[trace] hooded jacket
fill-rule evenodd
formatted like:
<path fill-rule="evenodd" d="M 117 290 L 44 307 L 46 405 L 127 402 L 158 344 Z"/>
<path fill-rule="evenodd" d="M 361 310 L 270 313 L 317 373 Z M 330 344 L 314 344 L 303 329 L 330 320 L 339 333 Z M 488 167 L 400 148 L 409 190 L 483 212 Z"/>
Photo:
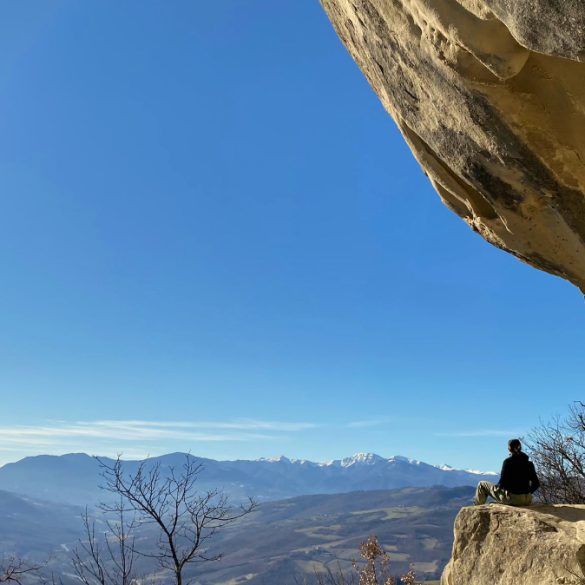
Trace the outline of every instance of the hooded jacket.
<path fill-rule="evenodd" d="M 499 481 L 498 486 L 512 494 L 524 494 L 533 493 L 540 487 L 540 483 L 536 473 L 534 465 L 526 454 L 520 451 L 520 452 L 512 455 L 504 460 Z"/>

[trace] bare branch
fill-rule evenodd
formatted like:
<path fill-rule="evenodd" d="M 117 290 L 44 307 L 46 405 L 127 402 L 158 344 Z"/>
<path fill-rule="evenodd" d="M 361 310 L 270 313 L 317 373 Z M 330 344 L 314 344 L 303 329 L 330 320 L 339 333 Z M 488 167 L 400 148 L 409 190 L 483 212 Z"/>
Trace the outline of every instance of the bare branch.
<path fill-rule="evenodd" d="M 372 535 L 366 541 L 362 543 L 359 549 L 361 560 L 352 560 L 352 570 L 347 572 L 343 571 L 339 563 L 334 571 L 328 565 L 323 572 L 315 570 L 312 585 L 396 585 L 396 579 L 390 574 L 390 558 L 388 554 L 379 543 L 377 537 Z M 399 582 L 405 585 L 417 585 L 415 571 L 411 568 L 406 574 L 401 577 Z M 301 582 L 297 577 L 295 581 L 296 585 L 310 585 L 306 578 Z"/>
<path fill-rule="evenodd" d="M 567 415 L 563 420 L 557 417 L 546 423 L 541 422 L 540 426 L 533 430 L 529 438 L 529 451 L 534 462 L 538 468 L 541 479 L 540 498 L 546 503 L 570 503 L 574 504 L 585 503 L 585 403 L 578 401 L 572 404 Z"/>
<path fill-rule="evenodd" d="M 0 583 L 14 583 L 21 584 L 27 574 L 36 573 L 40 570 L 41 565 L 27 562 L 26 560 L 16 555 L 12 555 L 5 558 L 0 561 Z"/>
<path fill-rule="evenodd" d="M 83 585 L 131 585 L 136 582 L 133 572 L 135 554 L 133 533 L 137 525 L 134 517 L 127 518 L 125 509 L 122 501 L 114 507 L 116 516 L 104 518 L 105 530 L 100 536 L 96 532 L 96 523 L 90 516 L 87 508 L 82 516 L 85 538 L 79 541 L 78 546 L 72 551 L 72 563 L 75 575 Z"/>
<path fill-rule="evenodd" d="M 113 464 L 99 459 L 106 490 L 119 496 L 120 502 L 102 504 L 101 509 L 106 512 L 121 512 L 129 510 L 137 514 L 142 523 L 151 523 L 158 527 L 159 537 L 155 551 L 137 550 L 135 541 L 132 545 L 132 550 L 145 557 L 156 560 L 161 567 L 170 572 L 176 585 L 183 585 L 185 568 L 191 564 L 219 560 L 222 554 L 210 552 L 208 545 L 218 531 L 237 521 L 253 511 L 257 504 L 251 499 L 246 503 L 232 508 L 225 494 L 216 489 L 202 493 L 197 492 L 197 481 L 203 467 L 187 454 L 183 463 L 179 468 L 172 467 L 162 470 L 159 462 L 152 464 L 143 461 L 133 473 L 127 472 L 119 456 Z"/>

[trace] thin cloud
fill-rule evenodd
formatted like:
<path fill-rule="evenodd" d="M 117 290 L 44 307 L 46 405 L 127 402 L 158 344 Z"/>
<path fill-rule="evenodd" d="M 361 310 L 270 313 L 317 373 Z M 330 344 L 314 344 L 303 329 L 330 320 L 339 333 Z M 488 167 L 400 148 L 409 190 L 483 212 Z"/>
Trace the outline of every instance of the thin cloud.
<path fill-rule="evenodd" d="M 313 423 L 305 422 L 265 421 L 253 419 L 238 419 L 231 421 L 157 421 L 133 420 L 102 420 L 94 421 L 93 425 L 97 427 L 103 426 L 109 428 L 133 429 L 138 428 L 147 430 L 162 429 L 220 430 L 265 431 L 288 432 L 298 432 L 315 428 L 319 426 Z"/>
<path fill-rule="evenodd" d="M 159 421 L 130 419 L 124 420 L 65 421 L 61 420 L 48 421 L 41 425 L 0 425 L 0 452 L 7 455 L 0 458 L 0 465 L 14 458 L 41 453 L 55 455 L 76 452 L 113 456 L 122 452 L 125 458 L 142 458 L 148 455 L 159 455 L 169 451 L 198 449 L 207 444 L 224 444 L 260 441 L 272 444 L 290 439 L 292 435 L 309 431 L 319 426 L 311 422 L 295 421 L 266 421 L 254 419 L 238 419 L 222 421 Z"/>
<path fill-rule="evenodd" d="M 201 442 L 242 441 L 270 439 L 279 434 L 287 432 L 301 432 L 316 427 L 313 423 L 246 420 L 219 422 L 173 421 L 166 422 L 139 420 L 99 420 L 95 421 L 77 421 L 73 422 L 55 421 L 39 426 L 25 425 L 0 426 L 0 443 L 4 444 L 28 446 L 35 445 L 41 447 L 78 439 L 94 439 L 98 441 L 159 441 L 172 440 Z"/>

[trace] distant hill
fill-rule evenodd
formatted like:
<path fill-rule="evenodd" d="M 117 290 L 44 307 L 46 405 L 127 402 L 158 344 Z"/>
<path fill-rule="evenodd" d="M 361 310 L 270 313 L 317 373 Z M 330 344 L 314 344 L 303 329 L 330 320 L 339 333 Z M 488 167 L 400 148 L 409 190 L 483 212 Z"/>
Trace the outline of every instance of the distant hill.
<path fill-rule="evenodd" d="M 340 494 L 303 496 L 281 501 L 261 503 L 257 511 L 235 525 L 218 533 L 212 552 L 223 552 L 223 561 L 200 564 L 189 575 L 200 585 L 231 585 L 242 583 L 249 585 L 297 585 L 305 577 L 311 577 L 315 568 L 341 566 L 345 571 L 350 569 L 352 559 L 357 557 L 359 544 L 373 533 L 390 553 L 394 573 L 403 574 L 413 563 L 421 579 L 436 579 L 451 555 L 453 520 L 461 507 L 470 503 L 473 492 L 471 487 L 450 488 L 440 487 L 411 489 L 363 491 Z M 81 534 L 80 508 L 37 501 L 0 491 L 0 550 L 49 560 L 47 570 L 63 578 L 64 585 L 73 585 L 77 582 L 71 578 L 71 551 Z M 155 538 L 148 535 L 153 525 L 145 525 L 141 530 L 141 538 Z M 139 569 L 148 572 L 148 560 L 139 559 Z"/>
<path fill-rule="evenodd" d="M 261 501 L 274 500 L 309 494 L 330 494 L 361 490 L 395 489 L 412 486 L 422 487 L 437 485 L 449 487 L 476 485 L 482 479 L 493 480 L 493 475 L 453 469 L 446 466 L 440 467 L 398 456 L 386 458 L 373 454 L 357 454 L 344 459 L 321 463 L 302 460 L 291 460 L 285 457 L 255 460 L 217 461 L 210 459 L 196 458 L 204 466 L 199 482 L 202 489 L 219 487 L 235 499 L 252 496 Z M 99 462 L 86 454 L 70 454 L 61 456 L 42 455 L 23 459 L 0 467 L 0 489 L 14 492 L 34 498 L 63 503 L 82 505 L 94 503 L 106 495 L 100 490 Z M 159 464 L 163 470 L 180 466 L 189 455 L 174 453 L 146 460 L 148 465 Z M 141 461 L 128 461 L 123 463 L 129 471 L 135 470 Z M 103 458 L 106 463 L 112 463 L 111 459 Z"/>
<path fill-rule="evenodd" d="M 16 494 L 0 490 L 0 557 L 13 554 L 22 555 L 31 555 L 38 559 L 46 558 L 49 552 L 61 546 L 61 544 L 74 542 L 81 535 L 81 524 L 80 520 L 83 509 L 79 507 L 32 499 Z"/>
<path fill-rule="evenodd" d="M 451 554 L 454 519 L 461 507 L 470 504 L 473 492 L 471 487 L 451 488 L 438 487 L 434 488 L 404 488 L 400 490 L 361 491 L 342 494 L 304 496 L 282 501 L 264 503 L 259 510 L 233 529 L 223 533 L 217 543 L 217 550 L 225 553 L 222 563 L 207 566 L 198 574 L 201 585 L 223 585 L 244 582 L 248 585 L 297 585 L 303 581 L 298 576 L 311 577 L 315 568 L 338 567 L 350 571 L 352 559 L 359 558 L 358 547 L 370 534 L 376 534 L 380 542 L 390 554 L 392 571 L 397 575 L 406 573 L 412 564 L 420 579 L 438 579 Z M 237 581 L 243 575 L 248 575 L 248 580 Z"/>

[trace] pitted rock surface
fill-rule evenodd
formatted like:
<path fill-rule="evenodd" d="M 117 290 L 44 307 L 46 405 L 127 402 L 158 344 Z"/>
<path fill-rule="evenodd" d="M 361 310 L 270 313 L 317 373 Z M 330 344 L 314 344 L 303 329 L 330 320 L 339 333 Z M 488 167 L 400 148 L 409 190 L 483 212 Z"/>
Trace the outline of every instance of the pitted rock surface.
<path fill-rule="evenodd" d="M 578 506 L 570 505 L 538 506 L 518 508 L 496 504 L 463 508 L 455 520 L 455 535 L 452 557 L 442 575 L 441 585 L 582 585 L 585 580 L 585 505 Z"/>
<path fill-rule="evenodd" d="M 486 240 L 534 266 L 567 279 L 585 291 L 585 5 L 582 0 L 321 0 L 338 34 L 401 131 L 444 203 Z"/>

